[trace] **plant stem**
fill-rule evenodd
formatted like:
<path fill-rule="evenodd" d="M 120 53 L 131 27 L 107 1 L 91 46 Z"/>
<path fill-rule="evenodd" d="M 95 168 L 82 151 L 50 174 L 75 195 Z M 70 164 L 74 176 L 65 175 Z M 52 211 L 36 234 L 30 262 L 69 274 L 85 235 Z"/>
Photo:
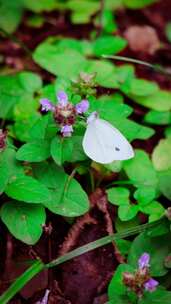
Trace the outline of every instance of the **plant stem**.
<path fill-rule="evenodd" d="M 38 260 L 18 278 L 16 279 L 12 285 L 8 288 L 6 292 L 5 291 L 1 297 L 0 295 L 0 302 L 1 304 L 5 304 L 9 302 L 25 285 L 27 283 L 37 274 L 44 269 L 45 265 L 39 260 Z"/>
<path fill-rule="evenodd" d="M 100 4 L 99 19 L 99 25 L 97 33 L 97 37 L 100 36 L 103 30 L 103 14 L 105 6 L 105 0 L 100 0 Z"/>
<path fill-rule="evenodd" d="M 54 260 L 47 264 L 46 263 L 46 268 L 53 267 L 63 263 L 74 258 L 90 251 L 96 249 L 100 247 L 108 244 L 115 240 L 121 239 L 132 235 L 137 234 L 144 231 L 149 228 L 151 228 L 157 225 L 160 221 L 161 220 L 159 220 L 152 223 L 142 224 L 144 225 L 139 225 L 133 228 L 127 229 L 127 231 L 106 236 L 95 241 L 89 243 L 71 251 L 64 255 Z"/>
<path fill-rule="evenodd" d="M 94 192 L 95 188 L 95 185 L 93 173 L 91 169 L 89 169 L 90 182 L 91 188 L 91 192 Z"/>
<path fill-rule="evenodd" d="M 114 185 L 134 185 L 135 183 L 129 180 L 122 180 L 120 181 L 115 181 L 107 185 L 107 188 L 109 188 Z"/>
<path fill-rule="evenodd" d="M 110 243 L 114 240 L 119 239 L 126 238 L 126 237 L 140 233 L 150 228 L 154 227 L 160 223 L 162 219 L 161 219 L 154 222 L 136 226 L 136 227 L 128 229 L 127 230 L 123 232 L 110 235 L 89 243 L 85 245 L 73 250 L 62 256 L 61 256 L 47 264 L 45 264 L 39 260 L 37 261 L 18 278 L 16 280 L 4 293 L 0 298 L 0 302 L 1 304 L 5 304 L 9 302 L 31 279 L 45 268 L 49 268 L 54 267 L 72 259 L 90 251 Z"/>
<path fill-rule="evenodd" d="M 31 57 L 32 57 L 32 54 L 28 47 L 18 38 L 16 36 L 5 31 L 4 29 L 0 28 L 0 33 L 7 38 L 16 43 L 19 45 L 20 45 L 21 48 L 24 49 L 24 50 L 27 54 L 28 55 Z"/>
<path fill-rule="evenodd" d="M 116 60 L 119 61 L 129 62 L 131 63 L 143 65 L 152 69 L 155 70 L 155 71 L 165 75 L 169 77 L 170 79 L 171 75 L 171 72 L 167 71 L 165 68 L 160 65 L 156 64 L 151 64 L 145 61 L 139 60 L 133 58 L 121 56 L 107 55 L 102 55 L 103 58 Z"/>

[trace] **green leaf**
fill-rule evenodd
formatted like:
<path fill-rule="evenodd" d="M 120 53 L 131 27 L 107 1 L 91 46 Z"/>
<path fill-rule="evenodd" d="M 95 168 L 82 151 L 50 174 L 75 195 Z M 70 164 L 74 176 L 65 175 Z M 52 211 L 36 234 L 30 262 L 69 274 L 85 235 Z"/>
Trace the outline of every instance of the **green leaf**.
<path fill-rule="evenodd" d="M 18 151 L 17 150 L 16 158 L 19 160 L 24 161 L 35 162 L 39 162 L 45 160 L 49 157 L 50 157 L 50 145 L 48 141 L 42 140 L 41 142 L 40 140 L 38 141 L 27 143 L 20 147 Z"/>
<path fill-rule="evenodd" d="M 157 194 L 156 192 L 156 188 L 152 186 L 143 186 L 141 187 L 136 190 L 134 194 L 134 198 L 137 200 L 140 205 L 144 206 L 148 204 L 150 202 L 155 198 Z"/>
<path fill-rule="evenodd" d="M 128 189 L 122 187 L 118 187 L 116 188 L 112 188 L 108 190 L 107 191 L 109 201 L 113 204 L 119 206 L 118 213 L 119 218 L 123 221 L 127 221 L 135 217 L 138 211 L 138 206 L 136 205 L 131 204 L 129 200 L 129 195 L 130 193 Z"/>
<path fill-rule="evenodd" d="M 129 87 L 129 91 L 124 93 L 127 93 L 134 96 L 148 96 L 153 94 L 157 92 L 159 89 L 158 85 L 155 83 L 147 80 L 141 79 L 132 78 L 129 83 L 129 85 L 127 89 L 127 91 Z M 125 86 L 121 87 L 124 88 L 124 87 Z"/>
<path fill-rule="evenodd" d="M 118 215 L 121 221 L 128 221 L 134 218 L 137 214 L 139 210 L 139 209 L 138 205 L 130 204 L 131 203 L 119 206 L 118 213 Z"/>
<path fill-rule="evenodd" d="M 152 110 L 148 112 L 144 117 L 144 121 L 151 124 L 160 125 L 166 125 L 170 123 L 171 123 L 171 113 L 168 111 L 163 112 L 159 111 Z"/>
<path fill-rule="evenodd" d="M 111 302 L 107 302 L 107 304 L 117 304 L 115 303 L 120 304 L 131 304 L 134 302 L 130 302 L 130 300 L 128 296 L 129 295 L 124 294 L 126 295 L 121 295 L 113 294 L 113 296 L 110 301 Z"/>
<path fill-rule="evenodd" d="M 140 211 L 142 211 L 144 213 L 149 215 L 149 222 L 151 222 L 159 219 L 163 216 L 165 212 L 165 208 L 158 202 L 156 201 L 152 201 L 152 202 L 145 206 L 145 207 L 140 205 Z"/>
<path fill-rule="evenodd" d="M 130 89 L 130 84 L 133 78 L 134 80 L 135 76 L 135 70 L 134 66 L 133 66 L 129 64 L 123 64 L 125 65 L 117 66 L 116 69 L 117 77 L 120 84 L 120 89 L 124 92 L 128 93 Z"/>
<path fill-rule="evenodd" d="M 105 164 L 104 167 L 108 170 L 112 172 L 120 172 L 122 168 L 122 163 L 124 162 L 120 161 L 113 161 L 113 162 L 109 164 Z"/>
<path fill-rule="evenodd" d="M 151 109 L 158 111 L 170 111 L 171 109 L 171 94 L 169 91 L 159 90 L 153 94 L 146 96 L 130 95 L 130 96 L 133 100 L 139 104 L 148 108 Z M 142 89 L 143 91 L 143 88 Z"/>
<path fill-rule="evenodd" d="M 142 8 L 156 2 L 158 0 L 123 0 L 123 4 L 127 7 L 131 9 L 137 9 Z"/>
<path fill-rule="evenodd" d="M 33 28 L 37 28 L 37 29 L 42 27 L 44 24 L 46 20 L 44 19 L 46 18 L 41 15 L 38 15 L 34 14 L 36 15 L 32 15 L 28 17 L 27 16 L 26 25 Z"/>
<path fill-rule="evenodd" d="M 71 142 L 68 142 L 68 140 L 59 136 L 57 136 L 53 138 L 51 144 L 51 155 L 54 161 L 60 166 L 65 162 L 65 160 L 70 158 L 70 155 L 72 151 L 73 147 Z"/>
<path fill-rule="evenodd" d="M 110 283 L 108 288 L 108 292 L 109 300 L 111 300 L 112 301 L 115 296 L 126 296 L 127 291 L 127 287 L 123 284 L 123 273 L 126 272 L 134 273 L 134 268 L 131 266 L 127 264 L 122 264 L 118 266 Z M 118 302 L 124 304 L 131 303 L 127 301 L 128 302 L 122 301 L 124 302 Z M 119 303 L 117 302 L 116 302 L 115 303 Z M 113 303 L 115 302 L 111 302 Z"/>
<path fill-rule="evenodd" d="M 0 195 L 3 192 L 8 182 L 9 176 L 8 166 L 8 162 L 6 158 L 5 151 L 1 152 L 0 153 Z"/>
<path fill-rule="evenodd" d="M 171 22 L 168 22 L 166 25 L 165 29 L 165 33 L 167 38 L 170 43 L 171 41 Z"/>
<path fill-rule="evenodd" d="M 10 179 L 16 178 L 14 177 L 17 175 L 23 175 L 24 171 L 24 169 L 20 162 L 16 160 L 16 150 L 15 152 L 14 148 L 7 147 L 4 152 L 4 156 L 6 161 L 8 164 L 8 170 Z"/>
<path fill-rule="evenodd" d="M 16 151 L 11 148 L 6 147 L 6 148 L 4 151 L 0 152 L 0 193 L 2 193 L 5 189 L 7 185 L 9 180 L 15 176 L 17 174 L 23 174 L 24 169 L 16 159 Z"/>
<path fill-rule="evenodd" d="M 21 119 L 15 118 L 15 120 L 14 124 L 9 127 L 10 131 L 10 135 L 12 134 L 13 137 L 20 141 L 25 142 L 29 141 L 30 137 L 30 130 L 35 123 L 38 119 L 39 115 L 39 113 L 34 113 L 36 114 L 30 115 L 30 116 L 26 118 L 24 117 Z"/>
<path fill-rule="evenodd" d="M 55 163 L 47 162 L 41 162 L 43 163 L 38 163 L 33 165 L 33 169 L 34 175 L 40 182 L 49 188 L 54 189 L 59 186 L 59 181 L 58 179 L 59 175 L 58 171 L 61 170 Z"/>
<path fill-rule="evenodd" d="M 118 239 L 115 240 L 116 244 L 117 248 L 118 248 L 122 255 L 127 255 L 130 249 L 131 243 L 131 241 L 126 240 L 122 239 L 118 240 L 120 239 L 116 240 Z"/>
<path fill-rule="evenodd" d="M 116 95 L 108 96 L 104 95 L 100 97 L 100 98 L 92 100 L 90 103 L 90 110 L 91 112 L 96 111 L 98 111 L 100 117 L 104 119 L 109 121 L 109 122 L 114 124 L 115 120 L 116 122 L 119 116 L 119 120 L 123 119 L 129 116 L 132 112 L 132 108 L 129 106 L 119 101 L 119 103 Z"/>
<path fill-rule="evenodd" d="M 37 1 L 31 0 L 22 0 L 25 7 L 30 10 L 34 12 L 50 11 L 56 8 L 56 0 L 41 0 Z"/>
<path fill-rule="evenodd" d="M 108 9 L 104 9 L 102 13 L 102 19 L 103 31 L 106 33 L 110 34 L 117 30 L 117 26 L 114 15 L 112 11 Z M 100 16 L 98 19 L 98 26 L 100 23 Z"/>
<path fill-rule="evenodd" d="M 164 267 L 164 261 L 165 257 L 169 254 L 171 247 L 171 238 L 170 234 L 166 234 L 158 237 L 150 238 L 147 233 L 141 233 L 140 235 L 135 238 L 132 244 L 128 257 L 128 262 L 132 267 L 137 268 L 138 262 L 138 260 L 143 253 L 146 252 L 150 254 L 150 271 L 152 276 L 161 276 L 165 275 L 168 271 L 169 270 Z"/>
<path fill-rule="evenodd" d="M 96 77 L 95 78 L 96 82 L 101 86 L 108 88 L 118 88 L 118 81 L 117 77 L 116 70 L 113 64 L 108 61 L 102 60 L 89 60 L 87 63 L 87 65 L 84 70 L 86 73 L 91 74 L 95 73 Z"/>
<path fill-rule="evenodd" d="M 154 136 L 155 131 L 151 128 L 144 126 L 133 121 L 129 119 L 123 119 L 119 120 L 119 117 L 115 125 L 125 136 L 129 141 L 131 141 L 135 139 L 140 139 L 144 140 L 150 138 L 153 134 Z"/>
<path fill-rule="evenodd" d="M 19 81 L 23 89 L 27 91 L 28 92 L 33 93 L 39 90 L 42 86 L 42 81 L 40 77 L 36 74 L 29 72 L 23 71 L 23 72 L 18 74 Z"/>
<path fill-rule="evenodd" d="M 61 170 L 58 169 L 56 173 L 59 182 L 57 186 L 51 192 L 52 196 L 51 200 L 45 202 L 44 204 L 48 209 L 54 213 L 69 217 L 72 217 L 81 215 L 87 212 L 89 208 L 89 204 L 87 195 L 77 181 L 66 174 Z"/>
<path fill-rule="evenodd" d="M 149 158 L 148 154 L 142 150 L 136 150 L 135 157 L 132 159 L 124 162 L 123 166 L 126 173 L 130 179 L 134 184 L 136 187 L 140 187 L 144 186 L 145 187 L 152 186 L 155 188 L 157 184 L 158 180 L 157 178 L 157 174 L 154 168 L 153 167 L 152 163 Z"/>
<path fill-rule="evenodd" d="M 8 202 L 4 204 L 3 205 L 1 209 L 0 214 L 2 220 L 9 230 L 12 235 L 16 238 L 29 245 L 32 245 L 36 243 L 39 239 L 42 233 L 42 228 L 45 223 L 46 217 L 45 210 L 43 206 L 39 205 L 27 205 L 16 201 L 14 202 Z"/>
<path fill-rule="evenodd" d="M 86 59 L 77 51 L 69 49 L 64 51 L 59 52 L 58 47 L 47 42 L 44 42 L 37 47 L 33 55 L 33 58 L 37 64 L 41 66 L 41 67 L 55 75 L 66 77 L 70 79 L 72 79 L 76 77 L 82 70 L 83 72 L 85 68 L 87 64 L 87 63 Z"/>
<path fill-rule="evenodd" d="M 51 195 L 48 189 L 42 184 L 35 179 L 30 176 L 26 176 L 22 175 L 24 176 L 17 176 L 12 179 L 11 180 L 7 186 L 5 190 L 5 193 L 10 197 L 17 200 L 26 202 L 27 203 L 33 203 L 42 204 L 51 199 Z"/>
<path fill-rule="evenodd" d="M 127 188 L 119 187 L 115 187 L 117 188 L 112 188 L 108 190 L 107 189 L 108 198 L 110 202 L 111 203 L 118 206 L 125 205 L 129 204 L 129 195 L 130 193 L 128 189 Z"/>
<path fill-rule="evenodd" d="M 36 100 L 34 100 L 26 99 L 24 102 L 24 108 L 23 105 L 23 100 L 19 101 L 14 107 L 13 113 L 13 117 L 15 121 L 14 125 L 11 126 L 10 131 L 15 134 L 13 136 L 17 138 L 18 140 L 23 141 L 28 141 L 29 139 L 29 134 L 30 130 L 35 122 L 38 120 L 40 115 L 37 110 L 38 110 L 38 104 Z"/>
<path fill-rule="evenodd" d="M 91 16 L 95 14 L 99 9 L 99 4 L 97 1 L 93 1 L 83 0 L 81 2 L 78 0 L 69 0 L 65 7 L 70 10 L 71 10 L 72 14 L 71 15 L 71 22 L 75 24 L 86 23 L 90 22 Z"/>
<path fill-rule="evenodd" d="M 161 289 L 158 288 L 157 290 L 151 293 L 146 293 L 144 297 L 140 300 L 139 304 L 169 304 L 171 303 L 171 292 L 169 291 L 168 291 Z"/>
<path fill-rule="evenodd" d="M 61 39 L 51 38 L 52 40 L 52 42 L 56 47 L 59 53 L 69 51 L 76 51 L 83 55 L 92 55 L 92 46 L 90 41 L 86 40 L 78 40 L 71 38 L 64 38 L 64 37 Z M 58 78 L 57 81 L 58 83 Z M 67 78 L 66 79 L 67 81 Z"/>
<path fill-rule="evenodd" d="M 39 118 L 33 125 L 31 129 L 29 131 L 30 136 L 30 140 L 37 140 L 50 139 L 54 137 L 56 135 L 58 127 L 57 126 L 54 121 L 54 120 L 50 112 L 50 114 L 48 114 Z"/>
<path fill-rule="evenodd" d="M 158 176 L 159 178 L 159 188 L 161 192 L 164 196 L 170 200 L 171 200 L 171 168 L 170 170 L 164 171 L 159 172 Z"/>
<path fill-rule="evenodd" d="M 158 171 L 162 171 L 167 170 L 171 168 L 171 157 L 169 151 L 171 151 L 171 138 L 167 137 L 169 138 L 163 139 L 161 139 L 158 144 L 153 151 L 152 158 L 153 164 L 156 170 Z"/>
<path fill-rule="evenodd" d="M 164 132 L 166 137 L 171 137 L 171 126 L 168 127 L 164 129 L 166 130 Z"/>
<path fill-rule="evenodd" d="M 5 76 L 0 76 L 0 89 L 1 93 L 0 106 L 0 117 L 3 118 L 9 118 L 9 119 L 13 118 L 14 111 L 14 107 L 19 103 L 23 105 L 20 108 L 21 111 L 27 115 L 27 111 L 29 106 L 29 104 L 33 99 L 33 94 L 38 90 L 41 88 L 41 83 L 42 83 L 38 75 L 35 74 L 30 72 L 22 72 L 15 75 Z M 26 104 L 26 108 L 22 107 Z M 30 86 L 30 88 L 27 84 L 27 81 Z"/>
<path fill-rule="evenodd" d="M 166 217 L 165 217 L 161 219 L 160 218 L 159 224 L 154 227 L 150 228 L 147 232 L 147 233 L 149 237 L 153 237 L 165 235 L 168 233 L 170 233 L 170 225 Z M 152 220 L 149 216 L 149 221 L 153 222 L 153 217 Z"/>
<path fill-rule="evenodd" d="M 118 217 L 115 222 L 115 227 L 117 231 L 117 232 L 128 231 L 126 230 L 131 229 L 135 227 L 135 226 L 140 224 L 139 219 L 138 217 L 134 217 L 134 218 L 128 221 L 121 221 Z"/>
<path fill-rule="evenodd" d="M 0 22 L 0 28 L 7 32 L 7 33 L 11 33 L 15 31 L 17 28 L 21 20 L 23 8 L 22 5 L 22 1 L 18 0 L 14 1 L 8 0 L 0 0 L 0 17 L 1 15 Z"/>
<path fill-rule="evenodd" d="M 58 165 L 62 165 L 65 161 L 70 162 L 82 161 L 87 159 L 87 157 L 84 152 L 82 146 L 82 136 L 73 135 L 71 138 L 63 138 L 59 136 L 57 136 L 52 140 L 51 145 L 51 153 L 52 157 L 54 160 Z"/>
<path fill-rule="evenodd" d="M 96 39 L 93 43 L 93 51 L 96 56 L 106 55 L 110 55 L 119 53 L 121 51 L 126 47 L 127 43 L 127 42 L 124 38 L 117 36 L 104 36 Z"/>

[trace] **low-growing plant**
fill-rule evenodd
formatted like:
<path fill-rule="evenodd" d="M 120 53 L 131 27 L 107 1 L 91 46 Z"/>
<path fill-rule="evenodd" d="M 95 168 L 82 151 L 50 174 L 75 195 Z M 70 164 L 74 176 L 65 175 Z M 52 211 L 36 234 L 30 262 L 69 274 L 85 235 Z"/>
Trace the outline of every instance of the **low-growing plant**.
<path fill-rule="evenodd" d="M 170 237 L 171 163 L 169 152 L 171 148 L 171 114 L 171 93 L 165 89 L 161 89 L 157 83 L 137 77 L 133 63 L 142 64 L 160 73 L 170 74 L 163 67 L 116 55 L 125 50 L 128 43 L 126 39 L 115 33 L 117 25 L 111 9 L 123 6 L 133 9 L 141 8 L 154 2 L 154 0 L 128 1 L 106 1 L 105 6 L 101 9 L 99 1 L 83 0 L 79 6 L 77 0 L 59 1 L 36 1 L 18 0 L 14 2 L 1 0 L 0 12 L 6 12 L 8 19 L 2 18 L 0 24 L 4 35 L 9 35 L 17 28 L 24 10 L 28 9 L 34 13 L 54 10 L 71 11 L 70 18 L 72 23 L 88 23 L 92 19 L 96 28 L 90 39 L 77 39 L 58 36 L 46 38 L 34 49 L 31 60 L 50 75 L 52 80 L 44 81 L 41 74 L 25 70 L 0 76 L 1 97 L 0 102 L 0 187 L 1 201 L 0 218 L 14 238 L 28 245 L 35 245 L 43 235 L 49 213 L 63 217 L 68 223 L 73 222 L 79 217 L 89 212 L 92 208 L 89 197 L 99 188 L 104 191 L 109 208 L 116 211 L 112 222 L 116 232 L 74 250 L 46 264 L 38 259 L 22 276 L 18 278 L 0 298 L 0 303 L 6 304 L 31 278 L 44 269 L 54 267 L 84 253 L 114 241 L 124 261 L 117 266 L 108 289 L 109 304 L 139 304 L 158 303 L 169 304 L 171 300 L 170 284 L 168 280 L 170 273 L 170 256 L 171 248 Z M 42 14 L 38 20 L 29 18 L 30 26 L 40 25 L 44 22 Z M 115 60 L 129 61 L 121 65 L 116 65 Z M 162 135 L 158 136 L 156 126 L 162 128 Z M 141 110 L 141 114 L 134 111 L 137 106 Z M 49 294 L 47 289 L 45 296 L 46 302 Z M 128 237 L 137 235 L 134 239 Z"/>

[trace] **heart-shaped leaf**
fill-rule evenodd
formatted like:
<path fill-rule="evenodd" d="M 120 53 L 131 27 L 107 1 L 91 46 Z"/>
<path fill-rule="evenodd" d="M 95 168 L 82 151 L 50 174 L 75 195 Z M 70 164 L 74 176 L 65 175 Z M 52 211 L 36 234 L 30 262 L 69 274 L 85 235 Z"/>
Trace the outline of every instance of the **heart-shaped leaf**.
<path fill-rule="evenodd" d="M 47 159 L 50 155 L 50 144 L 48 141 L 42 140 L 37 140 L 37 141 L 24 144 L 17 152 L 16 157 L 17 159 L 23 161 L 36 162 L 40 162 Z"/>
<path fill-rule="evenodd" d="M 10 180 L 5 190 L 5 193 L 10 197 L 16 200 L 23 201 L 27 203 L 29 203 L 42 204 L 51 199 L 51 195 L 48 189 L 42 184 L 35 179 L 30 176 L 26 176 L 25 175 L 21 176 L 17 176 Z"/>
<path fill-rule="evenodd" d="M 26 204 L 15 201 L 11 202 L 8 202 L 3 205 L 1 209 L 0 214 L 2 220 L 5 224 L 9 230 L 16 238 L 29 245 L 33 245 L 34 244 L 38 241 L 42 233 L 42 228 L 45 223 L 46 217 L 46 215 L 44 207 L 40 205 L 26 205 Z"/>

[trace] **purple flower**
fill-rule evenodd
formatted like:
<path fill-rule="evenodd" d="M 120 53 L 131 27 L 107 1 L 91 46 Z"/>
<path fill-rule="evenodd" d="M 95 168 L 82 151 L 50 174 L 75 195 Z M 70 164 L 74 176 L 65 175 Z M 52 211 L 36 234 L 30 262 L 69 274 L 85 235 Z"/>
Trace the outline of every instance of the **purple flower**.
<path fill-rule="evenodd" d="M 87 111 L 89 107 L 89 103 L 88 100 L 84 99 L 86 100 L 83 100 L 75 106 L 77 114 L 81 114 L 86 112 Z"/>
<path fill-rule="evenodd" d="M 148 267 L 151 265 L 149 263 L 150 259 L 150 255 L 148 253 L 144 253 L 143 256 L 142 254 L 138 261 L 139 269 L 143 269 L 144 267 Z"/>
<path fill-rule="evenodd" d="M 68 98 L 67 94 L 63 91 L 59 91 L 57 95 L 57 97 L 59 104 L 63 107 L 65 107 L 66 106 L 68 102 Z"/>
<path fill-rule="evenodd" d="M 72 125 L 64 125 L 63 127 L 62 125 L 61 132 L 64 137 L 70 137 L 72 135 L 73 129 Z"/>
<path fill-rule="evenodd" d="M 159 282 L 155 280 L 152 278 L 150 278 L 144 285 L 145 289 L 150 292 L 151 292 L 155 291 L 157 286 L 158 286 Z"/>
<path fill-rule="evenodd" d="M 40 103 L 42 107 L 42 111 L 54 111 L 55 107 L 53 105 L 48 99 L 44 98 L 40 100 Z"/>
<path fill-rule="evenodd" d="M 43 298 L 41 301 L 36 302 L 36 304 L 47 304 L 48 302 L 49 295 L 50 291 L 51 290 L 47 289 Z"/>

